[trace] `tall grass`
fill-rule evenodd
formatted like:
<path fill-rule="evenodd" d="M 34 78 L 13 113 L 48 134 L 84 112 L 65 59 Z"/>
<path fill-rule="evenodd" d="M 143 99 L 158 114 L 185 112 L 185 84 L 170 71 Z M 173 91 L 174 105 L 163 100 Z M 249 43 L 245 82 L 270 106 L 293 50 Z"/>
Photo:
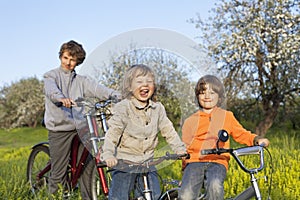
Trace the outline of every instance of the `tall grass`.
<path fill-rule="evenodd" d="M 10 131 L 0 130 L 0 199 L 10 200 L 13 199 L 34 199 L 31 193 L 28 185 L 26 181 L 26 169 L 27 161 L 30 151 L 30 147 L 36 143 L 47 140 L 47 133 L 45 129 L 41 128 L 32 129 L 28 128 L 18 129 Z M 273 169 L 272 180 L 272 189 L 271 196 L 272 200 L 283 199 L 291 200 L 300 199 L 300 182 L 299 173 L 300 175 L 299 162 L 300 132 L 292 131 L 287 132 L 277 131 L 272 132 L 267 135 L 271 142 L 269 149 L 272 159 L 266 154 L 266 168 L 261 174 L 259 182 L 261 186 L 264 199 L 266 199 L 266 195 L 268 191 L 268 184 L 270 182 L 271 172 Z M 226 197 L 234 196 L 249 185 L 249 178 L 246 173 L 241 170 L 232 158 L 224 186 L 225 188 Z M 160 167 L 159 172 L 163 178 L 180 179 L 182 175 L 180 160 L 169 164 L 164 167 Z M 41 194 L 37 199 L 48 199 L 48 194 Z M 257 158 L 246 160 L 249 164 L 255 163 Z M 264 181 L 264 175 L 268 176 L 268 182 Z M 78 195 L 71 199 L 81 199 Z M 237 147 L 236 143 L 231 146 Z"/>

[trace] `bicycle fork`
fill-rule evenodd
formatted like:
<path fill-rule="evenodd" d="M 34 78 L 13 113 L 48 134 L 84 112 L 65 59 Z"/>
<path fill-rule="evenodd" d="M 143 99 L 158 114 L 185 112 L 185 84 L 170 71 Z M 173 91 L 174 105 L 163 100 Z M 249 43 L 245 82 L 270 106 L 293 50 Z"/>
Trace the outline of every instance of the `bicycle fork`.
<path fill-rule="evenodd" d="M 144 189 L 143 193 L 144 193 L 145 200 L 150 200 L 152 199 L 151 195 L 151 191 L 149 187 L 147 173 L 144 173 L 143 176 Z"/>
<path fill-rule="evenodd" d="M 262 199 L 261 195 L 257 181 L 257 180 L 254 175 L 254 173 L 249 174 L 251 175 L 251 182 L 255 192 L 256 198 L 256 200 L 260 200 Z"/>
<path fill-rule="evenodd" d="M 92 149 L 94 153 L 95 157 L 94 159 L 96 164 L 96 167 L 99 177 L 100 184 L 103 192 L 105 196 L 107 196 L 109 192 L 109 190 L 103 167 L 99 166 L 99 163 L 101 163 L 100 156 L 98 148 L 97 143 L 99 140 L 98 138 L 97 123 L 94 118 L 91 117 L 91 114 L 87 113 L 86 116 L 87 121 L 91 137 L 91 141 L 93 149 Z"/>

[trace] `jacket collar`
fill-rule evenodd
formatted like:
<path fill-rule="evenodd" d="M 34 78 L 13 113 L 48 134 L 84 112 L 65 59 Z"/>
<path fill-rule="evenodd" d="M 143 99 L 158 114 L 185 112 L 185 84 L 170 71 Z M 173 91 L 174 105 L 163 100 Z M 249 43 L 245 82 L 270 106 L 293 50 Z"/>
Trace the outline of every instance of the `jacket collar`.
<path fill-rule="evenodd" d="M 220 109 L 220 108 L 216 106 L 217 107 L 214 107 L 212 111 L 209 113 L 208 113 L 203 112 L 202 108 L 200 111 L 199 109 L 199 115 L 202 116 L 210 116 L 214 114 L 212 113 L 218 112 L 216 111 Z"/>
<path fill-rule="evenodd" d="M 136 98 L 132 97 L 131 96 L 130 100 L 135 107 L 139 110 L 146 110 L 150 108 L 150 107 L 154 108 L 156 107 L 155 102 L 154 102 L 151 100 L 149 100 L 149 102 L 145 107 L 141 106 L 139 102 Z"/>

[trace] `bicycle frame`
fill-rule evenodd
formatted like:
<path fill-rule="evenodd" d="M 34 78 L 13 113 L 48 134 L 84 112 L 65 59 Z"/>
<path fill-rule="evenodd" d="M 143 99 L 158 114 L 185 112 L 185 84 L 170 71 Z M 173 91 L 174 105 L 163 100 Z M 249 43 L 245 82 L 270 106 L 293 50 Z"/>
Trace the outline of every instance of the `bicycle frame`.
<path fill-rule="evenodd" d="M 235 160 L 243 171 L 244 171 L 250 175 L 250 181 L 252 186 L 248 188 L 242 192 L 233 199 L 238 200 L 248 199 L 255 196 L 257 200 L 261 200 L 262 198 L 258 184 L 255 174 L 256 174 L 264 168 L 264 149 L 263 145 L 259 146 L 243 147 L 235 149 L 229 149 L 219 148 L 219 143 L 220 141 L 224 142 L 228 140 L 229 136 L 227 132 L 223 130 L 219 131 L 219 136 L 216 145 L 216 149 L 206 149 L 201 151 L 202 156 L 203 155 L 214 154 L 230 153 L 230 154 Z M 242 161 L 239 157 L 246 155 L 260 155 L 260 164 L 258 168 L 249 169 L 245 167 L 245 166 Z"/>
<path fill-rule="evenodd" d="M 98 112 L 99 115 L 91 114 L 91 112 L 86 113 L 85 116 L 87 122 L 87 126 L 88 130 L 84 130 L 85 132 L 88 131 L 90 135 L 90 143 L 95 156 L 94 157 L 95 166 L 99 176 L 99 180 L 102 192 L 107 198 L 109 190 L 106 176 L 102 162 L 100 160 L 100 151 L 99 153 L 97 142 L 105 139 L 99 137 L 99 133 L 97 121 L 96 117 L 100 117 L 103 132 L 105 134 L 108 128 L 106 122 L 106 114 L 104 109 L 107 105 L 111 103 L 111 100 L 108 100 L 104 103 L 96 103 L 95 108 Z M 79 156 L 79 145 L 81 142 L 78 134 L 72 139 L 68 172 L 67 181 L 71 189 L 77 188 L 76 187 L 79 179 L 82 173 L 84 168 L 84 164 L 85 164 L 90 154 L 89 150 L 85 146 Z M 51 168 L 51 164 L 50 159 L 45 167 L 37 173 L 35 178 L 37 181 L 41 180 L 45 177 L 47 177 L 46 174 L 50 172 Z M 32 148 L 32 152 L 42 146 L 49 148 L 49 142 L 44 142 L 33 146 Z M 39 185 L 38 181 L 32 185 L 32 191 L 35 191 L 35 187 Z M 29 174 L 27 171 L 27 175 Z"/>
<path fill-rule="evenodd" d="M 91 115 L 92 114 L 87 113 L 86 116 L 86 118 L 91 136 L 92 136 L 90 140 L 91 140 L 94 152 L 96 156 L 94 158 L 97 170 L 99 175 L 100 183 L 103 192 L 105 196 L 108 196 L 109 190 L 105 174 L 104 170 L 101 164 L 102 163 L 100 159 L 100 153 L 98 149 L 97 142 L 98 141 L 99 141 L 98 127 L 97 125 L 96 118 Z M 105 134 L 107 132 L 108 128 L 106 121 L 106 113 L 105 115 L 103 108 L 108 104 L 100 104 L 98 103 L 94 106 L 97 107 L 95 108 L 100 110 L 100 119 L 103 131 L 104 131 Z M 86 147 L 85 150 L 87 151 Z"/>
<path fill-rule="evenodd" d="M 255 194 L 257 200 L 261 200 L 262 199 L 261 195 L 255 174 L 262 170 L 264 167 L 264 151 L 262 146 L 254 146 L 250 147 L 245 147 L 233 150 L 230 153 L 234 158 L 237 162 L 241 169 L 250 175 L 250 181 L 254 190 Z M 260 165 L 258 168 L 248 169 L 244 166 L 243 162 L 240 160 L 239 156 L 248 155 L 252 155 L 254 154 L 259 154 L 260 156 Z M 247 189 L 244 191 L 248 190 L 250 189 Z"/>
<path fill-rule="evenodd" d="M 177 155 L 179 154 L 170 154 L 167 152 L 165 156 L 160 157 L 157 159 L 153 161 L 148 161 L 141 163 L 136 163 L 129 161 L 123 160 L 119 160 L 116 169 L 124 170 L 129 169 L 132 167 L 137 167 L 141 172 L 142 181 L 144 186 L 144 188 L 141 192 L 143 193 L 143 196 L 137 198 L 137 200 L 153 200 L 152 195 L 152 191 L 150 187 L 149 188 L 148 175 L 150 172 L 150 166 L 154 166 L 159 164 L 165 160 L 178 160 L 182 158 L 189 158 L 189 154 Z M 177 187 L 169 190 L 168 190 L 162 194 L 161 195 L 158 200 L 167 200 L 174 199 L 170 196 L 179 189 Z"/>

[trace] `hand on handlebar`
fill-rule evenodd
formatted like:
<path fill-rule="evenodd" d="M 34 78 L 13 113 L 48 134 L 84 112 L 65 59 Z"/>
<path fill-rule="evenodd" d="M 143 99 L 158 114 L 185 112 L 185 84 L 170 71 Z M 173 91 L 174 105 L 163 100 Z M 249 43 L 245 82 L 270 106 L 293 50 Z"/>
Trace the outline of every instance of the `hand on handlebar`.
<path fill-rule="evenodd" d="M 105 162 L 108 167 L 112 167 L 117 165 L 118 161 L 115 157 L 111 157 L 113 158 L 106 159 Z"/>
<path fill-rule="evenodd" d="M 190 155 L 185 151 L 179 151 L 175 153 L 179 156 L 177 157 L 183 160 L 188 159 L 189 159 Z"/>
<path fill-rule="evenodd" d="M 264 147 L 268 147 L 270 143 L 268 139 L 266 138 L 261 138 L 259 139 L 258 139 L 256 143 L 258 143 L 256 144 Z"/>
<path fill-rule="evenodd" d="M 60 101 L 55 103 L 57 106 L 63 106 L 69 108 L 70 108 L 74 105 L 76 105 L 76 102 L 73 100 L 69 98 L 62 98 L 57 100 Z M 61 105 L 60 103 L 61 101 Z"/>

